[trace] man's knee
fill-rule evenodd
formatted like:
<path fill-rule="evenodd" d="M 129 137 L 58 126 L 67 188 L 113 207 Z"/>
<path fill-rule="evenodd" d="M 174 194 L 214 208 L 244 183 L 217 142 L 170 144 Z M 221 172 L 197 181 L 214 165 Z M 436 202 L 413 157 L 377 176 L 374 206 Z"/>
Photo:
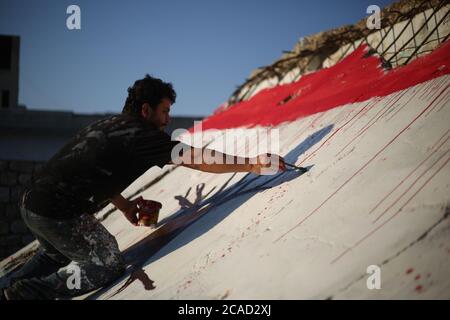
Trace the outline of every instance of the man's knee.
<path fill-rule="evenodd" d="M 115 275 L 118 276 L 124 273 L 126 269 L 126 267 L 123 259 L 120 256 L 114 263 L 110 265 L 107 265 L 106 268 L 113 277 Z"/>
<path fill-rule="evenodd" d="M 18 280 L 4 290 L 5 295 L 8 300 L 33 300 L 75 297 L 110 284 L 124 274 L 126 268 L 122 259 L 118 259 L 115 263 L 107 266 L 91 264 L 85 265 L 80 265 L 72 264 L 45 278 L 35 278 Z"/>
<path fill-rule="evenodd" d="M 123 259 L 120 255 L 108 263 L 99 265 L 96 264 L 82 265 L 81 268 L 84 269 L 82 273 L 84 273 L 90 281 L 98 286 L 102 286 L 115 280 L 125 273 L 126 267 Z"/>

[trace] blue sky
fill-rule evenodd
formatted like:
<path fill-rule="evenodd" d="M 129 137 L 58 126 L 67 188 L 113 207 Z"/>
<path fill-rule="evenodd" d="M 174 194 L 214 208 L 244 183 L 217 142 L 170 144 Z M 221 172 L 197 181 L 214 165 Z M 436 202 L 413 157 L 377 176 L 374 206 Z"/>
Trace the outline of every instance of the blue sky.
<path fill-rule="evenodd" d="M 207 115 L 228 98 L 235 89 L 255 68 L 269 64 L 279 58 L 284 50 L 291 50 L 300 37 L 343 25 L 354 23 L 367 16 L 366 9 L 371 3 L 383 7 L 393 2 L 385 0 L 311 0 L 307 1 L 267 0 L 262 1 L 250 0 L 205 1 L 187 0 L 142 1 L 60 0 L 38 0 L 34 1 L 12 0 L 0 0 L 0 34 L 20 35 L 21 39 L 19 103 L 24 104 L 30 109 L 70 110 L 79 113 L 121 112 L 127 93 L 126 89 L 147 73 L 173 83 L 178 95 L 177 102 L 172 108 L 172 115 Z M 66 7 L 76 3 L 81 9 L 81 30 L 68 30 L 66 26 Z"/>

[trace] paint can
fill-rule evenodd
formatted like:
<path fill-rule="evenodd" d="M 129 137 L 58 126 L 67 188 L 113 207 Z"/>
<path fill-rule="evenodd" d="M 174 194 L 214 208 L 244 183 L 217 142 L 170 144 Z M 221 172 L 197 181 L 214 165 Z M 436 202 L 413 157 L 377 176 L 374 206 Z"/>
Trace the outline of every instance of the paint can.
<path fill-rule="evenodd" d="M 146 200 L 141 198 L 137 203 L 138 209 L 138 224 L 141 226 L 148 226 L 155 227 L 158 221 L 159 213 L 160 209 L 162 208 L 162 204 L 159 202 L 151 200 Z"/>

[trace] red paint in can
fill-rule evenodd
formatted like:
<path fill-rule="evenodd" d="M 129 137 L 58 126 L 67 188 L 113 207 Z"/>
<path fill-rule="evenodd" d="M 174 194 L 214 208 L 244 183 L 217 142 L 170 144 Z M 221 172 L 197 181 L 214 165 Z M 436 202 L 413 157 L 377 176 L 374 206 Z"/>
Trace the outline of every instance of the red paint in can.
<path fill-rule="evenodd" d="M 159 211 L 162 207 L 162 204 L 159 202 L 151 200 L 140 199 L 137 204 L 138 208 L 139 216 L 138 214 L 139 220 L 139 225 L 144 226 L 153 226 L 153 227 L 157 225 L 159 215 Z"/>

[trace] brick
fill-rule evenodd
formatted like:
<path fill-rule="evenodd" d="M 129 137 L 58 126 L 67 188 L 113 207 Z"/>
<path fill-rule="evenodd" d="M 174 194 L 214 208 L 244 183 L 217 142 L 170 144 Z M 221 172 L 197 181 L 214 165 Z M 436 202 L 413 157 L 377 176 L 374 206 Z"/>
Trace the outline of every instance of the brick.
<path fill-rule="evenodd" d="M 17 184 L 17 173 L 13 172 L 2 172 L 0 175 L 0 184 L 6 186 L 13 186 Z"/>
<path fill-rule="evenodd" d="M 19 183 L 20 184 L 25 186 L 29 186 L 31 183 L 32 179 L 32 175 L 30 174 L 20 174 L 18 179 Z"/>
<path fill-rule="evenodd" d="M 13 221 L 10 225 L 10 229 L 12 233 L 19 234 L 24 234 L 29 232 L 28 228 L 22 220 L 15 220 L 17 221 Z"/>
<path fill-rule="evenodd" d="M 29 161 L 11 161 L 10 164 L 9 168 L 12 170 L 23 173 L 32 173 L 34 165 L 33 166 L 33 162 Z"/>
<path fill-rule="evenodd" d="M 10 202 L 10 188 L 6 187 L 0 187 L 0 202 L 6 202 L 4 203 Z"/>
<path fill-rule="evenodd" d="M 9 223 L 6 221 L 2 220 L 1 222 L 0 220 L 0 235 L 4 235 L 9 234 Z"/>

